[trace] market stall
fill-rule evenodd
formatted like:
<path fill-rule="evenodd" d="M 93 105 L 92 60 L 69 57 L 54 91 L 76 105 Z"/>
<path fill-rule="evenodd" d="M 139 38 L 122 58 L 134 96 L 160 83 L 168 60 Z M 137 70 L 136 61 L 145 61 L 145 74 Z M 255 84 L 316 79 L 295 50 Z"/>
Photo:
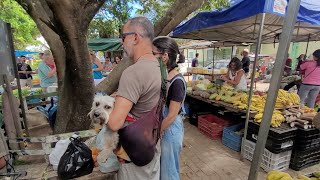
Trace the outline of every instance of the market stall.
<path fill-rule="evenodd" d="M 299 13 L 296 7 L 300 2 L 292 2 L 292 6 L 286 10 L 298 16 L 297 20 L 293 17 L 285 16 L 287 1 L 256 0 L 258 1 L 242 0 L 225 11 L 205 12 L 200 13 L 185 23 L 177 27 L 173 33 L 173 37 L 210 40 L 226 42 L 241 42 L 245 43 L 252 42 L 256 42 L 255 58 L 259 53 L 261 43 L 271 43 L 280 42 L 278 54 L 277 53 L 276 69 L 272 77 L 268 95 L 263 102 L 253 92 L 252 87 L 245 101 L 240 103 L 236 101 L 236 105 L 243 107 L 247 107 L 246 117 L 247 119 L 245 135 L 248 138 L 248 131 L 251 109 L 257 111 L 255 118 L 256 123 L 261 122 L 261 127 L 257 131 L 260 137 L 267 137 L 270 125 L 275 126 L 275 128 L 287 120 L 287 114 L 283 114 L 285 110 L 300 111 L 302 110 L 289 104 L 297 105 L 298 101 L 289 102 L 290 97 L 282 91 L 278 91 L 278 85 L 281 81 L 282 72 L 286 55 L 292 35 L 292 42 L 298 42 L 312 40 L 318 40 L 320 20 L 319 9 L 320 3 L 317 1 L 309 1 L 303 0 L 301 3 Z M 264 138 L 259 138 L 257 142 L 257 147 L 254 152 L 255 146 L 247 142 L 246 138 L 242 146 L 251 148 L 251 157 L 244 157 L 253 161 L 252 168 L 252 172 L 256 174 L 258 165 L 261 159 L 260 154 L 266 153 L 265 144 L 268 141 Z M 296 126 L 300 126 L 297 128 L 303 131 L 310 128 L 317 134 L 319 131 L 312 128 L 310 124 L 299 117 L 289 125 Z M 313 155 L 313 157 L 307 157 L 313 159 L 313 163 L 319 163 L 318 155 Z M 303 157 L 294 154 L 291 158 L 293 163 L 298 162 L 293 159 Z M 279 109 L 267 108 L 268 107 L 281 106 L 281 102 L 283 106 L 281 112 Z M 302 168 L 312 164 L 309 162 L 298 166 Z M 257 101 L 262 104 L 266 104 L 266 108 L 257 105 Z M 281 163 L 276 159 L 269 157 L 274 162 Z M 279 157 L 285 157 L 275 153 L 273 155 Z M 288 157 L 292 152 L 286 150 Z M 271 169 L 276 169 L 281 167 L 272 166 Z M 253 69 L 255 69 L 257 58 L 255 60 Z M 250 173 L 250 178 L 257 176 Z M 285 166 L 290 167 L 287 161 Z M 296 22 L 295 25 L 288 22 Z M 290 127 L 286 127 L 289 129 L 295 129 Z M 254 84 L 252 79 L 251 86 Z M 310 116 L 315 114 L 311 112 Z M 253 78 L 255 73 L 252 73 Z"/>

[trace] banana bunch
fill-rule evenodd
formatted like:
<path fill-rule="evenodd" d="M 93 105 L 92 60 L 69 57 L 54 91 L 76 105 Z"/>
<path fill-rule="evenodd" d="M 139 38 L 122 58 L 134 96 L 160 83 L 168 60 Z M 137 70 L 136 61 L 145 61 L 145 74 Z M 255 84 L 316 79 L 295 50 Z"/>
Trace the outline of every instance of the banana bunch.
<path fill-rule="evenodd" d="M 299 96 L 295 93 L 290 93 L 284 90 L 280 89 L 278 93 L 278 95 L 275 106 L 277 108 L 283 108 L 287 106 L 299 105 L 300 104 L 300 100 Z"/>
<path fill-rule="evenodd" d="M 285 122 L 285 117 L 283 116 L 281 111 L 275 110 L 273 113 L 273 115 L 271 121 L 271 126 L 274 127 L 280 127 L 283 122 Z M 262 118 L 263 114 L 263 111 L 259 112 L 259 113 L 255 115 L 254 120 L 255 122 L 260 123 L 261 123 Z"/>
<path fill-rule="evenodd" d="M 257 95 L 253 95 L 251 100 L 251 104 L 250 108 L 251 110 L 259 112 L 263 112 L 265 105 L 265 101 L 266 103 L 265 99 L 260 96 Z"/>
<path fill-rule="evenodd" d="M 298 94 L 294 93 L 289 93 L 290 95 L 291 101 L 293 104 L 294 105 L 300 105 L 300 98 Z"/>
<path fill-rule="evenodd" d="M 238 100 L 235 100 L 232 102 L 234 106 L 236 106 L 240 109 L 246 109 L 247 105 L 248 104 L 244 104 L 242 101 Z"/>
<path fill-rule="evenodd" d="M 270 171 L 267 176 L 267 180 L 292 180 L 293 178 L 287 173 L 276 171 Z"/>

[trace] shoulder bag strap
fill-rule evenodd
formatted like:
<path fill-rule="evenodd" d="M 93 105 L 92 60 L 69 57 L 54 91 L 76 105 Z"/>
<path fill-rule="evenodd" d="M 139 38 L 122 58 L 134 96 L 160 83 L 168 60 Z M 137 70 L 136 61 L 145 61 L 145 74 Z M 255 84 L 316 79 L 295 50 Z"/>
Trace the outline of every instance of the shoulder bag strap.
<path fill-rule="evenodd" d="M 181 104 L 182 112 L 185 113 L 186 113 L 184 105 L 184 102 L 186 98 L 186 92 L 187 88 L 185 80 L 180 76 L 176 76 L 174 79 L 173 78 L 169 84 L 168 89 L 169 91 L 169 89 L 173 83 L 175 81 L 179 79 L 183 82 L 185 91 L 184 93 L 184 97 L 182 103 Z"/>
<path fill-rule="evenodd" d="M 317 65 L 309 74 L 304 77 L 304 80 L 306 78 L 315 71 L 318 67 Z"/>

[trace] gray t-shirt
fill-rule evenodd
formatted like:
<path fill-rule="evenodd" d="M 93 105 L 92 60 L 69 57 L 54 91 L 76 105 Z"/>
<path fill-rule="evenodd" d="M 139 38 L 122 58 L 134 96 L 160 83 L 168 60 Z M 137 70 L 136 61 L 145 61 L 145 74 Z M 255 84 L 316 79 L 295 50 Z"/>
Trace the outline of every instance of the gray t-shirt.
<path fill-rule="evenodd" d="M 119 84 L 118 92 L 118 96 L 124 97 L 130 101 L 134 104 L 130 112 L 133 115 L 137 118 L 141 117 L 146 113 L 152 110 L 156 106 L 158 102 L 160 97 L 161 85 L 161 75 L 159 62 L 156 60 L 144 60 L 142 59 L 137 62 L 126 69 L 122 74 Z"/>

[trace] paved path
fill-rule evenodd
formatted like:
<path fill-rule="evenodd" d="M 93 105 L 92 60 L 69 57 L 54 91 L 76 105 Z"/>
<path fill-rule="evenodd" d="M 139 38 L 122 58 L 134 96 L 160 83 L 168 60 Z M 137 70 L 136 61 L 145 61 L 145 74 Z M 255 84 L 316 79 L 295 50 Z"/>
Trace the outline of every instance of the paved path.
<path fill-rule="evenodd" d="M 186 119 L 185 123 L 185 134 L 184 143 L 185 147 L 183 149 L 180 157 L 181 159 L 180 167 L 181 179 L 184 180 L 194 179 L 197 180 L 203 179 L 204 180 L 247 180 L 251 163 L 246 160 L 240 161 L 240 154 L 224 146 L 221 142 L 221 140 L 211 140 L 201 133 L 200 133 L 196 127 L 189 124 Z M 290 170 L 284 171 L 289 173 L 293 176 L 297 176 L 297 174 L 304 174 L 308 173 L 313 172 L 320 169 L 320 164 L 309 168 L 307 168 L 300 172 Z M 261 168 L 259 174 L 258 180 L 266 180 L 266 174 Z"/>

